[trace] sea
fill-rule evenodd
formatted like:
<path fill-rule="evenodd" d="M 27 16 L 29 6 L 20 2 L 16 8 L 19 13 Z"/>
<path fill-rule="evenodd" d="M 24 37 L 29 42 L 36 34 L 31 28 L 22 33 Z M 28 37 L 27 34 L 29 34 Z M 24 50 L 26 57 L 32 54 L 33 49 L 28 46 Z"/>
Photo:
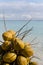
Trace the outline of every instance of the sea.
<path fill-rule="evenodd" d="M 32 29 L 29 33 L 28 31 L 28 35 L 27 33 L 26 35 L 23 39 L 24 42 L 26 43 L 30 43 L 31 44 L 33 49 L 34 49 L 34 59 L 33 57 L 32 62 L 33 60 L 37 62 L 38 64 L 39 65 L 43 65 L 43 20 L 32 20 L 19 32 L 19 34 L 22 33 L 22 34 L 18 36 L 18 37 L 22 38 L 25 32 L 23 31 L 26 31 L 32 28 Z M 21 29 L 22 26 L 23 28 L 24 24 L 25 24 L 30 20 L 7 20 L 3 21 L 5 20 L 0 20 L 0 40 L 3 41 L 2 36 L 3 32 L 5 32 L 7 30 L 13 30 L 17 32 L 17 31 Z M 24 33 L 23 34 L 23 32 L 24 32 Z M 1 44 L 1 43 L 0 42 L 0 44 Z"/>

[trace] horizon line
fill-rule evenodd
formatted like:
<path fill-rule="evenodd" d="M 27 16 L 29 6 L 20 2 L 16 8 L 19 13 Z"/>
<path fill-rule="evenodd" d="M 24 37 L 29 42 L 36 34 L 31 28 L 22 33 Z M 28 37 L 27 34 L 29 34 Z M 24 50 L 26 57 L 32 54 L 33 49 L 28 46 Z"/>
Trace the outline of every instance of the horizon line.
<path fill-rule="evenodd" d="M 43 20 L 30 20 L 33 21 L 43 21 Z M 27 20 L 17 20 L 20 21 L 29 21 Z M 18 21 L 16 20 L 11 20 L 9 19 L 11 21 Z M 4 20 L 0 20 L 0 21 L 4 21 Z M 7 20 L 8 22 L 8 19 L 5 20 L 6 21 Z"/>

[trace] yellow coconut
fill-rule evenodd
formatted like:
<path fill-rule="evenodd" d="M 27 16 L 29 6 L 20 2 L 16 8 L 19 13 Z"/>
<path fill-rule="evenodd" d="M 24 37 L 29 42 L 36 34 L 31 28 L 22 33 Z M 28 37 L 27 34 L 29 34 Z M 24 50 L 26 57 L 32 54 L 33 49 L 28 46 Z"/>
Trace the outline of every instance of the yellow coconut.
<path fill-rule="evenodd" d="M 30 45 L 26 44 L 23 50 L 21 50 L 21 54 L 25 56 L 26 57 L 28 57 L 33 56 L 34 52 Z"/>
<path fill-rule="evenodd" d="M 8 40 L 6 41 L 11 40 L 12 40 L 12 34 L 9 32 L 7 31 L 3 33 L 2 36 L 5 41 Z"/>
<path fill-rule="evenodd" d="M 13 43 L 15 51 L 16 50 L 24 49 L 24 45 L 25 46 L 23 41 L 22 40 L 18 38 L 14 38 Z"/>
<path fill-rule="evenodd" d="M 22 56 L 18 56 L 17 61 L 18 65 L 27 65 L 27 59 L 26 58 Z"/>
<path fill-rule="evenodd" d="M 3 42 L 3 44 L 1 46 L 3 50 L 9 50 L 11 45 L 11 42 L 10 41 L 7 41 Z"/>
<path fill-rule="evenodd" d="M 15 36 L 16 34 L 16 32 L 12 30 L 8 30 L 8 32 Z"/>
<path fill-rule="evenodd" d="M 15 62 L 15 60 L 17 56 L 15 53 L 11 53 L 10 52 L 6 53 L 3 57 L 3 61 L 5 62 L 12 63 L 14 60 Z"/>
<path fill-rule="evenodd" d="M 25 58 L 27 59 L 27 65 L 29 64 L 30 60 L 30 58 L 29 57 Z"/>

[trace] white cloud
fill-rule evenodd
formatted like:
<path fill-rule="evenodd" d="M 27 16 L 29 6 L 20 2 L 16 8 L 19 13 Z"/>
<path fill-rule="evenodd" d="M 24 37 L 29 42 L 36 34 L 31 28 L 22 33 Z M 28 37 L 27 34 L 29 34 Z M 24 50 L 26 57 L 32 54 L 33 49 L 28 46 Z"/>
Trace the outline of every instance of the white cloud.
<path fill-rule="evenodd" d="M 4 14 L 6 15 L 0 14 L 0 19 L 3 19 L 3 15 L 6 21 L 6 19 L 10 20 L 8 19 L 14 19 L 15 18 L 15 14 Z"/>
<path fill-rule="evenodd" d="M 43 19 L 43 3 L 37 3 L 31 2 L 19 1 L 15 2 L 17 1 L 13 2 L 0 2 L 0 13 L 3 13 L 2 12 L 3 8 L 4 9 L 6 13 L 6 17 L 5 15 L 6 19 L 10 19 L 10 18 L 14 19 L 12 18 L 17 19 L 24 19 L 26 18 L 24 17 L 29 18 L 32 16 L 33 19 L 40 19 L 38 18 Z M 2 18 L 2 15 L 0 14 L 0 18 Z"/>
<path fill-rule="evenodd" d="M 22 17 L 27 20 L 32 18 L 31 15 L 27 14 L 22 14 Z"/>

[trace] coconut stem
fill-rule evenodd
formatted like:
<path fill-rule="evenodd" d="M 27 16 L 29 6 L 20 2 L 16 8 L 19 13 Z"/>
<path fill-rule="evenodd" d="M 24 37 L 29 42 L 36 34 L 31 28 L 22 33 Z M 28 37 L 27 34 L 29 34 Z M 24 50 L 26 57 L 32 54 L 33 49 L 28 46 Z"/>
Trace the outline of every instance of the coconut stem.
<path fill-rule="evenodd" d="M 32 19 L 31 19 L 25 24 L 16 32 L 17 36 L 18 36 L 21 31 Z M 18 34 L 17 35 L 17 33 L 18 33 Z"/>

